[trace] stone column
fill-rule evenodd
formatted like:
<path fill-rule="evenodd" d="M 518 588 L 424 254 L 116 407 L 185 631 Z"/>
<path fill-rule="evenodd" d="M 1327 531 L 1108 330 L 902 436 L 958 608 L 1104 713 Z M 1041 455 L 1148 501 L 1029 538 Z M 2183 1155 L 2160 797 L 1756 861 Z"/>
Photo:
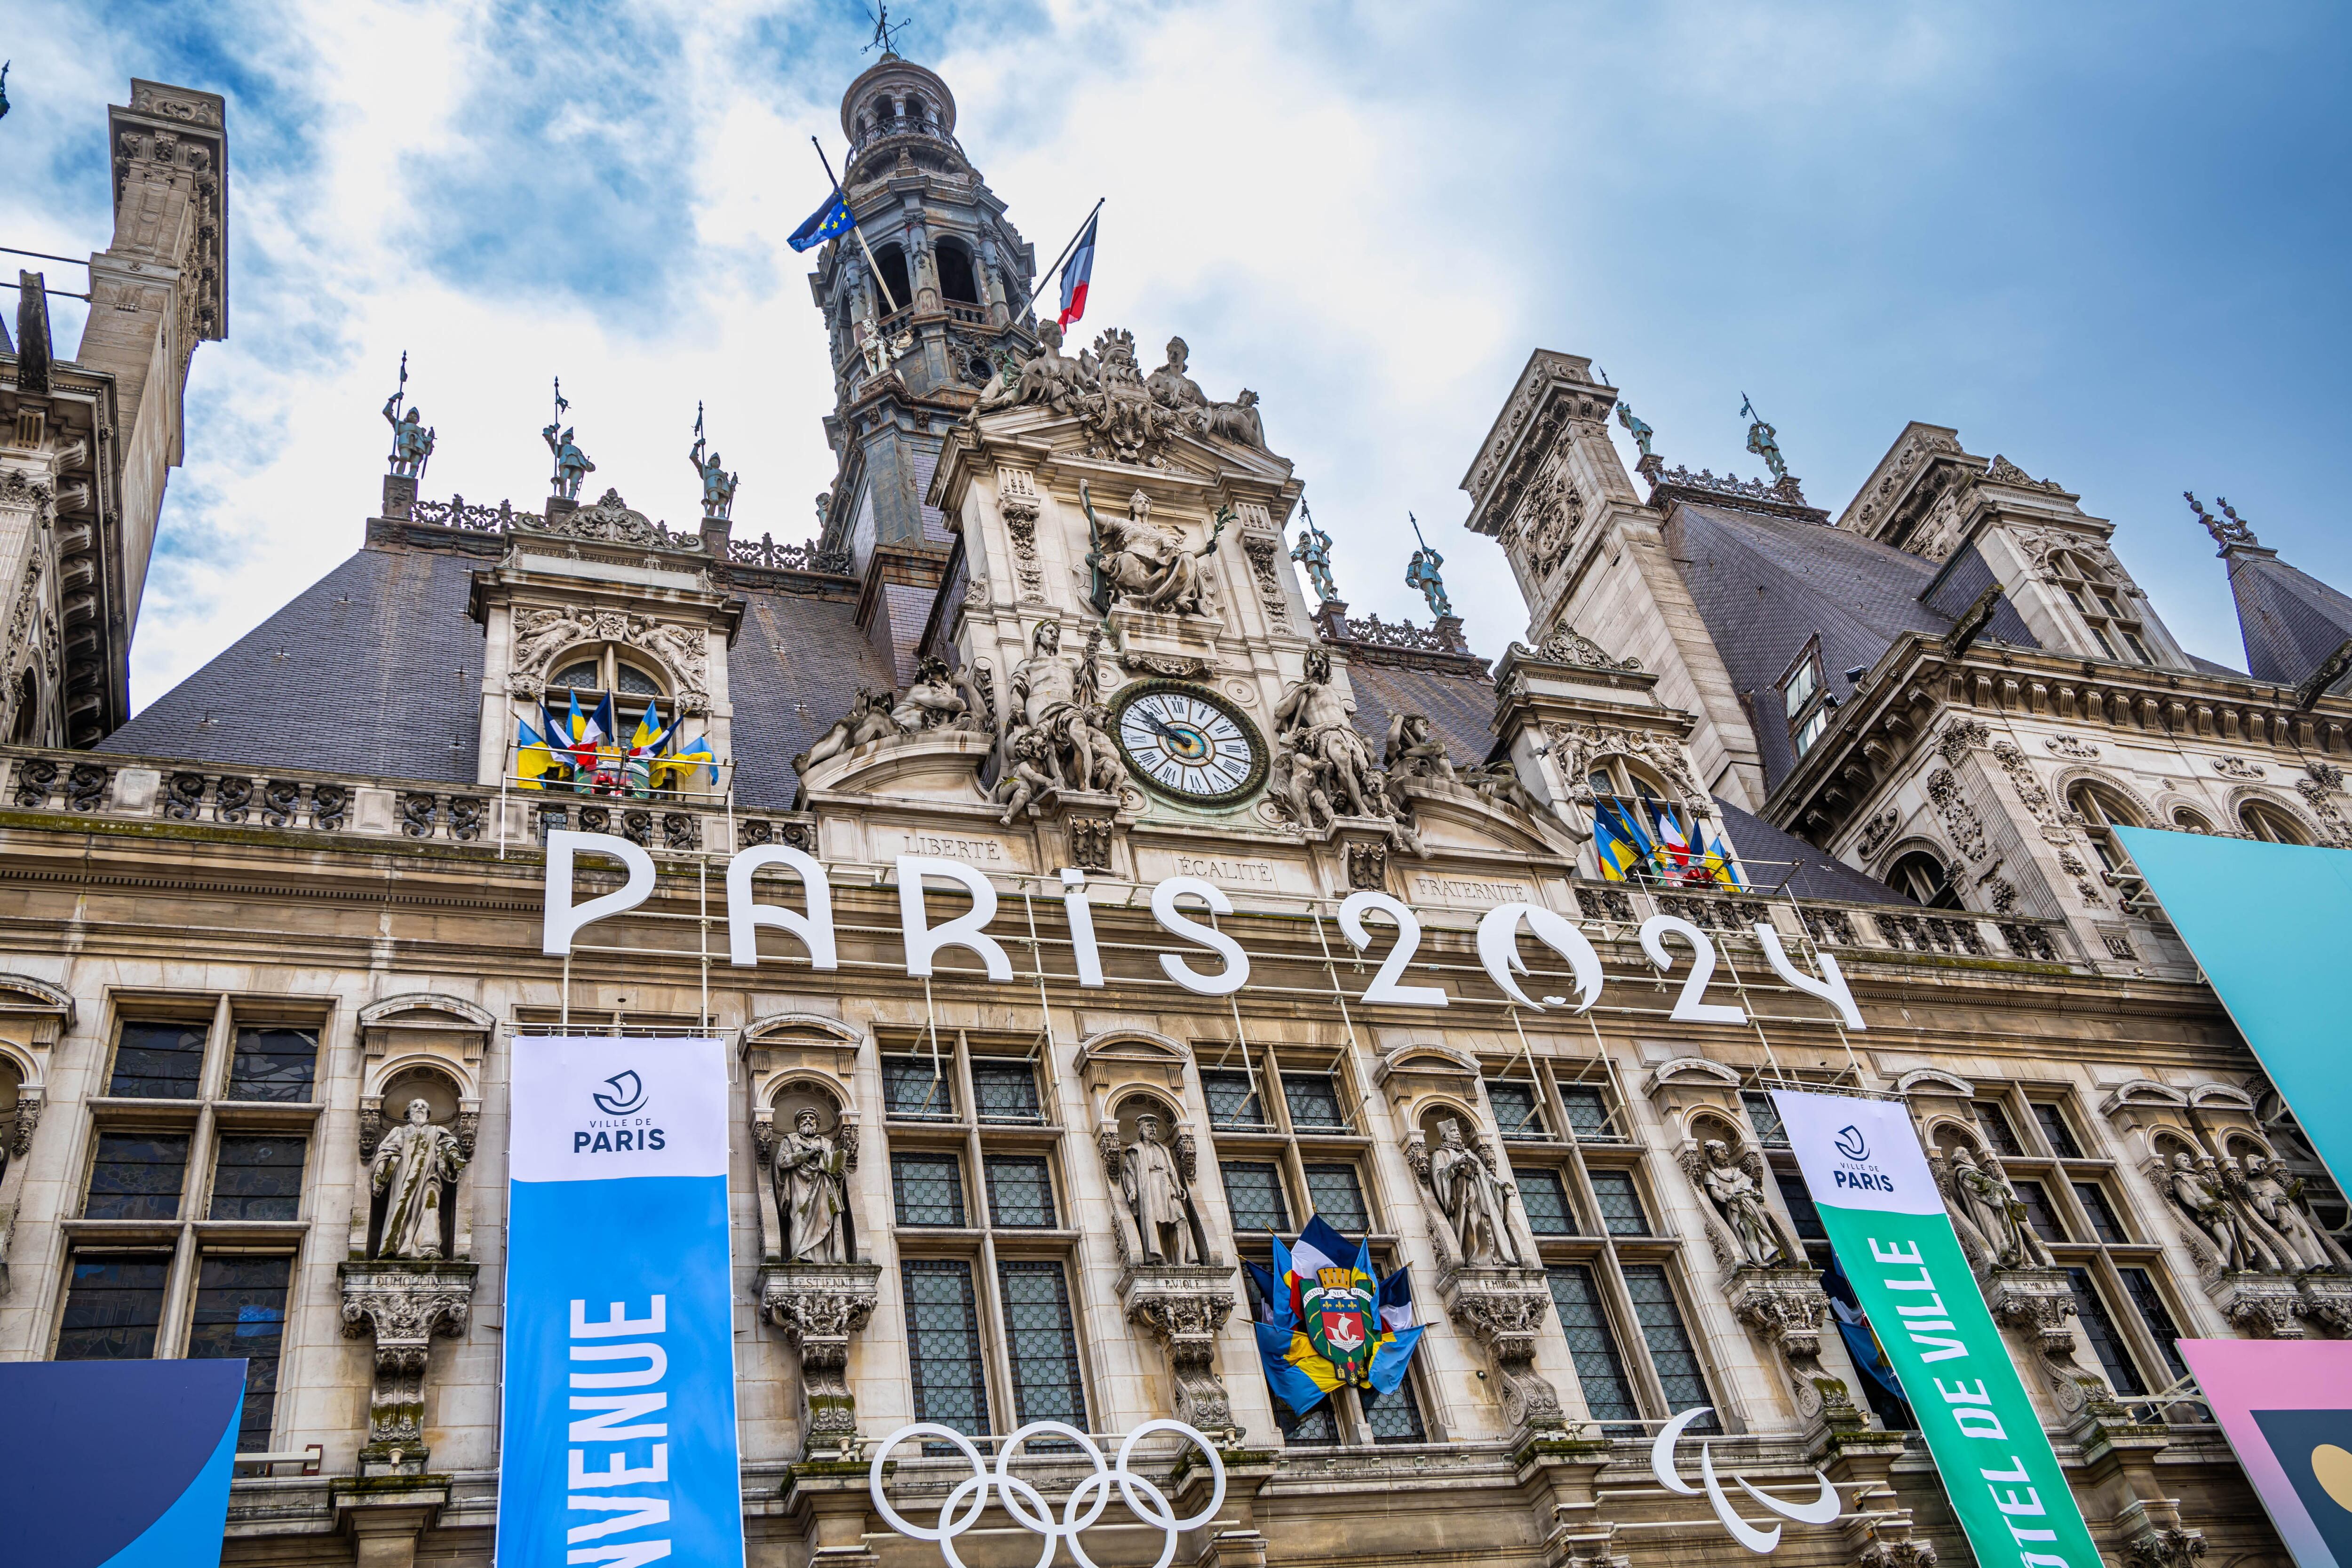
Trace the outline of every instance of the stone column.
<path fill-rule="evenodd" d="M 856 1436 L 855 1400 L 845 1376 L 850 1336 L 868 1323 L 877 1300 L 880 1267 L 873 1263 L 772 1263 L 762 1268 L 760 1278 L 761 1312 L 797 1352 L 805 1403 L 803 1454 L 806 1458 L 842 1458 L 855 1446 Z"/>
<path fill-rule="evenodd" d="M 466 1331 L 478 1265 L 463 1261 L 357 1259 L 341 1265 L 343 1335 L 354 1339 L 373 1331 L 374 1373 L 370 1406 L 369 1439 L 359 1455 L 361 1478 L 424 1477 L 430 1454 L 423 1439 L 424 1384 L 431 1337 L 458 1338 Z"/>
<path fill-rule="evenodd" d="M 1121 1272 L 1118 1286 L 1125 1319 L 1150 1334 L 1165 1352 L 1174 1389 L 1174 1417 L 1213 1437 L 1237 1438 L 1229 1394 L 1216 1365 L 1217 1336 L 1236 1305 L 1231 1265 L 1163 1265 L 1130 1262 Z"/>

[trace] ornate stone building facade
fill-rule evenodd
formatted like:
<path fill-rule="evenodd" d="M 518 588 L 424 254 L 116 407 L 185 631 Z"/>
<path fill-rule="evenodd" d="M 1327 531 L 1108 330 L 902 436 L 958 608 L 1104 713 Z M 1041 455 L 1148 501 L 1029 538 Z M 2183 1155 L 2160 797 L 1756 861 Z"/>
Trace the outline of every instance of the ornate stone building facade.
<path fill-rule="evenodd" d="M 918 1562 L 871 1510 L 862 1457 L 910 1419 L 991 1434 L 1045 1417 L 1107 1433 L 1173 1415 L 1220 1440 L 1232 1490 L 1178 1549 L 1184 1562 L 1745 1560 L 1705 1507 L 1656 1484 L 1649 1436 L 1706 1405 L 1717 1464 L 1761 1485 L 1836 1484 L 1837 1521 L 1787 1531 L 1782 1555 L 1880 1568 L 1967 1552 L 1903 1405 L 1857 1365 L 1822 1282 L 1826 1244 L 1764 1091 L 1791 1082 L 1901 1097 L 1932 1152 L 1958 1226 L 2107 1554 L 2147 1566 L 2285 1562 L 2217 1430 L 2179 1391 L 2179 1336 L 2352 1334 L 2343 1205 L 2120 853 L 2117 821 L 2342 844 L 2351 604 L 2211 519 L 2240 591 L 2251 676 L 2184 656 L 2074 496 L 1916 424 L 1836 521 L 1777 465 L 1771 483 L 1670 470 L 1644 447 L 1642 495 L 1604 434 L 1620 401 L 1578 356 L 1538 353 L 1470 468 L 1471 527 L 1499 541 L 1528 603 L 1528 636 L 1489 664 L 1449 617 L 1424 630 L 1309 606 L 1285 558 L 1301 487 L 1251 394 L 1204 391 L 1177 339 L 1157 366 L 1117 327 L 1078 353 L 1024 311 L 1033 259 L 961 148 L 946 84 L 891 57 L 849 89 L 847 185 L 882 271 L 829 246 L 811 282 L 834 333 L 839 478 L 809 547 L 738 539 L 727 507 L 681 533 L 625 502 L 435 503 L 396 472 L 352 559 L 135 718 L 120 682 L 190 349 L 225 331 L 226 142 L 218 99 L 140 82 L 115 119 L 119 237 L 96 268 L 124 297 L 68 362 L 32 310 L 0 358 L 0 567 L 21 603 L 5 647 L 14 739 L 0 760 L 0 1355 L 252 1359 L 228 1562 L 488 1563 L 496 1502 L 507 1083 L 514 1053 L 551 1032 L 721 1036 L 734 1058 L 734 1241 L 744 1518 L 755 1563 Z M 1247 1270 L 1314 1214 L 1412 1273 L 1424 1339 L 1398 1391 L 1278 1410 L 1257 1364 Z M 517 728 L 570 697 L 674 716 L 719 760 L 716 784 L 531 788 Z M 544 834 L 560 826 L 644 845 L 660 872 L 645 904 L 543 955 Z M 905 938 L 907 858 L 955 862 L 973 921 L 921 973 Z M 1628 815 L 1737 868 L 1611 875 L 1601 839 Z M 1481 959 L 1490 910 L 1580 930 L 1601 973 L 1523 942 L 1524 976 Z M 1095 1561 L 1143 1563 L 1162 1537 L 1102 1529 Z M 828 967 L 799 912 L 821 888 L 833 915 Z M 345 682 L 288 650 L 334 648 Z"/>

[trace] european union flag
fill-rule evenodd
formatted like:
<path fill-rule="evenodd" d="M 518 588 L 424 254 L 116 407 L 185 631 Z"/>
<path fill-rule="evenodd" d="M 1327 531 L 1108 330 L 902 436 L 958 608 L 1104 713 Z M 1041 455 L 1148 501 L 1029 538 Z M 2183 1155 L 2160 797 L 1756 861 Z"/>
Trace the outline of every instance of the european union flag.
<path fill-rule="evenodd" d="M 836 186 L 825 204 L 805 220 L 788 238 L 788 244 L 796 252 L 808 250 L 855 227 L 856 221 L 841 190 Z"/>

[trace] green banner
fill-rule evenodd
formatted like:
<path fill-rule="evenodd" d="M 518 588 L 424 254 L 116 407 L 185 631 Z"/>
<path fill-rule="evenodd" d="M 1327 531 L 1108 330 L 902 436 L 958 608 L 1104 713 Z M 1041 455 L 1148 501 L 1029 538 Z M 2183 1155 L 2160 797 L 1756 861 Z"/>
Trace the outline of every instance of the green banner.
<path fill-rule="evenodd" d="M 1912 1405 L 1948 1498 L 1982 1568 L 2097 1568 L 2101 1562 L 2063 1473 L 1958 1242 L 1906 1108 L 1898 1102 L 1775 1089 L 1773 1099 L 1833 1247 Z"/>

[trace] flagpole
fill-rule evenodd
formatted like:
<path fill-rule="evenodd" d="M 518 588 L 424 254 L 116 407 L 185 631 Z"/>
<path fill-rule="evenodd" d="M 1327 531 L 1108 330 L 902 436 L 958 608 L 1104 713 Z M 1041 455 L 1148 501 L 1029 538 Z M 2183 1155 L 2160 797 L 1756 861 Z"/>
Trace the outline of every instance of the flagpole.
<path fill-rule="evenodd" d="M 1069 257 L 1107 199 L 1100 197 L 1074 233 L 1072 237 L 1054 264 L 1042 274 L 1040 282 L 1015 320 L 1016 323 L 1029 315 L 1049 282 Z"/>
<path fill-rule="evenodd" d="M 862 226 L 856 222 L 856 214 L 851 210 L 851 232 L 856 236 L 877 286 L 883 295 L 889 314 L 895 314 L 899 308 L 889 289 L 864 234 Z M 812 143 L 836 195 L 846 210 L 849 205 L 845 191 L 834 173 L 817 138 L 812 134 Z"/>

